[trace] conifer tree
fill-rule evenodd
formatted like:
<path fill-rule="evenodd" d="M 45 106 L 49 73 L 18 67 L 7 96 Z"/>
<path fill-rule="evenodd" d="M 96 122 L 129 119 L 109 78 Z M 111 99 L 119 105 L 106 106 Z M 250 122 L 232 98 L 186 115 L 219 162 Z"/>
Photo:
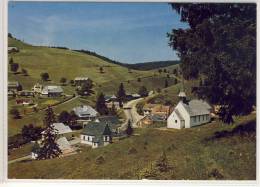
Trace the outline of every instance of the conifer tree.
<path fill-rule="evenodd" d="M 161 172 L 167 172 L 169 168 L 169 166 L 168 159 L 167 159 L 165 151 L 163 151 L 162 155 L 159 157 L 155 164 L 156 168 Z"/>
<path fill-rule="evenodd" d="M 96 108 L 99 113 L 99 114 L 103 115 L 107 115 L 108 113 L 108 109 L 105 103 L 105 98 L 103 93 L 101 92 L 98 97 L 96 103 Z"/>
<path fill-rule="evenodd" d="M 133 131 L 133 129 L 131 125 L 131 121 L 129 119 L 128 121 L 128 125 L 127 126 L 126 133 L 128 136 L 132 135 Z"/>
<path fill-rule="evenodd" d="M 121 108 L 123 105 L 124 104 L 122 104 L 126 97 L 126 95 L 123 83 L 121 83 L 118 90 L 117 95 L 119 102 Z"/>
<path fill-rule="evenodd" d="M 53 111 L 51 107 L 49 106 L 46 110 L 45 118 L 44 120 L 44 124 L 46 127 L 44 131 L 42 140 L 41 147 L 40 147 L 37 159 L 41 160 L 44 159 L 49 159 L 57 157 L 62 153 L 56 141 L 58 137 L 58 135 L 53 126 L 53 124 L 56 120 L 55 121 L 55 116 Z"/>

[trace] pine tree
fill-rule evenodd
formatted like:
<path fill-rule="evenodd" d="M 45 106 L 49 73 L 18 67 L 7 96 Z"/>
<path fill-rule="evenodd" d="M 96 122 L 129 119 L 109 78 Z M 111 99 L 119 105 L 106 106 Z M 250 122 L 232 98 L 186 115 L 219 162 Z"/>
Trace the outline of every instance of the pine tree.
<path fill-rule="evenodd" d="M 169 168 L 169 166 L 168 159 L 167 159 L 165 151 L 164 150 L 162 154 L 156 162 L 155 165 L 157 169 L 161 172 L 167 172 Z"/>
<path fill-rule="evenodd" d="M 58 135 L 55 131 L 53 124 L 55 121 L 55 116 L 53 111 L 51 107 L 50 106 L 46 109 L 45 120 L 44 118 L 44 123 L 46 127 L 44 131 L 42 140 L 37 159 L 41 160 L 44 159 L 50 159 L 56 157 L 57 157 L 62 153 L 57 143 L 56 142 Z"/>
<path fill-rule="evenodd" d="M 148 92 L 147 88 L 144 86 L 140 87 L 140 88 L 138 92 L 139 93 L 141 97 L 147 97 L 149 93 Z"/>
<path fill-rule="evenodd" d="M 9 64 L 13 64 L 14 62 L 12 56 L 9 61 Z"/>
<path fill-rule="evenodd" d="M 129 120 L 128 119 L 128 123 L 126 131 L 125 131 L 128 136 L 132 135 L 133 131 L 133 129 L 131 125 L 131 121 Z"/>
<path fill-rule="evenodd" d="M 108 109 L 105 103 L 105 98 L 103 93 L 101 92 L 98 97 L 96 103 L 96 108 L 99 113 L 99 114 L 103 115 L 107 115 L 108 113 Z"/>
<path fill-rule="evenodd" d="M 126 97 L 126 95 L 123 83 L 121 83 L 118 90 L 117 95 L 120 105 L 121 108 L 123 105 L 124 104 L 122 104 Z"/>

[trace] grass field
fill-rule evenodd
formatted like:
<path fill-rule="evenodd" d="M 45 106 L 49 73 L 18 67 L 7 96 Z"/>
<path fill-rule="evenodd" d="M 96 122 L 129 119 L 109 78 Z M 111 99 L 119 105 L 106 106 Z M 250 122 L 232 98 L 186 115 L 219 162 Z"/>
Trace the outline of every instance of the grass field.
<path fill-rule="evenodd" d="M 180 180 L 184 179 L 197 180 L 210 179 L 255 180 L 256 176 L 256 162 L 255 121 L 256 117 L 254 113 L 250 115 L 236 118 L 234 125 L 225 125 L 220 122 L 215 122 L 194 128 L 178 130 L 140 129 L 134 130 L 136 135 L 107 146 L 93 150 L 83 149 L 81 153 L 67 157 L 41 161 L 31 161 L 14 163 L 9 165 L 8 177 L 20 179 L 28 178 L 53 179 L 139 179 L 144 177 L 154 179 L 176 179 Z M 170 168 L 167 172 L 155 173 L 146 171 L 152 170 L 151 165 L 156 161 L 163 151 L 165 151 Z M 96 157 L 103 156 L 105 160 L 103 164 L 96 164 Z M 137 152 L 128 152 L 134 148 Z"/>
<path fill-rule="evenodd" d="M 19 71 L 23 68 L 28 71 L 29 76 L 25 76 L 21 73 L 15 73 L 9 72 L 8 77 L 9 81 L 18 81 L 22 84 L 23 88 L 29 90 L 38 82 L 44 85 L 49 84 L 60 84 L 59 82 L 62 77 L 65 77 L 68 81 L 78 76 L 86 76 L 90 78 L 94 81 L 94 95 L 84 98 L 78 98 L 68 103 L 63 104 L 54 108 L 55 113 L 59 113 L 64 110 L 70 111 L 75 106 L 82 104 L 89 104 L 95 107 L 95 101 L 98 93 L 102 92 L 107 95 L 116 94 L 118 88 L 120 83 L 123 82 L 127 93 L 136 93 L 141 86 L 146 86 L 148 90 L 155 90 L 158 88 L 164 88 L 164 84 L 166 79 L 167 74 L 163 73 L 160 74 L 154 71 L 143 71 L 131 70 L 131 72 L 126 68 L 119 65 L 112 64 L 93 56 L 82 53 L 64 49 L 32 46 L 15 39 L 9 37 L 8 42 L 8 46 L 17 46 L 21 52 L 9 54 L 9 58 L 13 58 L 14 62 L 19 64 Z M 11 136 L 19 133 L 22 127 L 30 123 L 41 126 L 44 112 L 40 111 L 32 115 L 23 117 L 22 119 L 16 120 L 9 116 L 8 119 L 8 135 Z M 35 99 L 35 100 L 39 107 L 46 107 L 48 104 L 57 102 L 61 100 L 59 97 L 52 100 L 48 99 Z M 75 93 L 75 87 L 72 87 L 69 83 L 65 86 L 62 86 L 65 93 L 71 95 Z M 51 80 L 43 83 L 40 79 L 40 74 L 44 72 L 48 72 Z M 12 108 L 24 109 L 24 107 L 15 105 L 15 99 L 8 101 L 8 111 Z M 169 86 L 172 86 L 174 82 L 174 77 L 171 76 L 168 80 Z M 99 67 L 103 67 L 105 73 L 99 73 Z M 136 80 L 140 78 L 140 83 Z"/>
<path fill-rule="evenodd" d="M 31 89 L 36 82 L 41 82 L 40 78 L 40 74 L 44 72 L 48 72 L 51 80 L 45 84 L 55 83 L 59 83 L 60 79 L 64 76 L 67 80 L 71 80 L 78 76 L 86 76 L 93 80 L 99 91 L 109 92 L 115 92 L 121 82 L 131 81 L 126 87 L 130 92 L 137 85 L 142 86 L 142 82 L 137 84 L 137 77 L 150 77 L 153 81 L 155 80 L 164 81 L 166 76 L 158 74 L 156 78 L 154 78 L 154 71 L 143 71 L 131 70 L 131 73 L 123 66 L 112 64 L 93 56 L 82 53 L 69 50 L 53 48 L 32 46 L 23 43 L 10 37 L 8 46 L 15 46 L 19 48 L 20 52 L 8 55 L 13 58 L 14 62 L 19 64 L 20 68 L 25 68 L 28 72 L 29 76 L 25 76 L 20 73 L 16 74 L 9 72 L 9 80 L 13 81 L 14 80 L 20 81 L 24 89 Z M 150 89 L 155 85 L 147 84 L 148 81 L 143 83 Z M 99 73 L 99 67 L 103 67 L 105 73 Z M 149 81 L 149 78 L 144 79 Z"/>

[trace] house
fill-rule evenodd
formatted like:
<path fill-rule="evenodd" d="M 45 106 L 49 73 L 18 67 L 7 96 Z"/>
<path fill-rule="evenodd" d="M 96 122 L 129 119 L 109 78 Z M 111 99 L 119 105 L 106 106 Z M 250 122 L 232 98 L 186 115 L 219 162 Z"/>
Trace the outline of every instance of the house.
<path fill-rule="evenodd" d="M 211 118 L 210 116 L 211 108 L 211 107 L 206 101 L 195 99 L 189 101 L 186 99 L 186 95 L 184 92 L 180 92 L 179 95 L 180 99 L 181 99 L 173 111 L 169 116 L 167 120 L 167 128 L 174 128 L 178 129 L 185 128 L 189 128 L 203 124 L 210 122 Z"/>
<path fill-rule="evenodd" d="M 161 123 L 165 122 L 165 118 L 160 115 L 154 114 L 155 115 L 148 114 L 150 115 L 147 115 L 138 122 L 137 125 L 140 127 L 148 127 L 156 122 L 163 122 Z"/>
<path fill-rule="evenodd" d="M 95 121 L 96 122 L 102 122 L 107 123 L 112 126 L 114 127 L 116 125 L 120 123 L 120 122 L 117 116 L 102 116 L 98 117 Z"/>
<path fill-rule="evenodd" d="M 69 142 L 66 137 L 62 137 L 58 139 L 57 142 L 57 143 L 59 147 L 62 152 L 62 156 L 65 156 L 74 152 L 75 151 Z"/>
<path fill-rule="evenodd" d="M 120 103 L 117 101 L 109 101 L 111 102 L 107 102 L 105 103 L 108 109 L 111 109 L 113 105 L 114 105 L 114 106 L 116 110 L 120 109 Z"/>
<path fill-rule="evenodd" d="M 112 102 L 113 100 L 113 102 L 117 101 L 117 97 L 114 95 L 110 96 L 105 96 L 105 101 L 108 102 Z"/>
<path fill-rule="evenodd" d="M 120 122 L 116 116 L 102 116 L 93 121 L 92 121 L 85 125 L 85 126 L 81 134 L 81 143 L 84 144 L 91 145 L 93 149 L 101 146 L 105 146 L 111 143 L 112 143 L 113 137 L 117 137 L 120 133 L 119 132 Z"/>
<path fill-rule="evenodd" d="M 8 47 L 8 53 L 17 52 L 19 52 L 19 49 L 16 47 Z"/>
<path fill-rule="evenodd" d="M 135 99 L 141 98 L 141 95 L 136 93 L 134 93 L 133 95 L 132 93 L 132 98 Z"/>
<path fill-rule="evenodd" d="M 23 91 L 19 91 L 18 94 L 19 96 L 32 97 L 34 96 L 34 92 L 29 90 L 21 90 Z"/>
<path fill-rule="evenodd" d="M 74 83 L 76 86 L 80 86 L 82 83 L 91 82 L 91 80 L 87 77 L 77 77 L 74 79 Z"/>
<path fill-rule="evenodd" d="M 59 147 L 62 152 L 62 155 L 60 156 L 66 156 L 66 155 L 71 153 L 75 151 L 71 146 L 66 137 L 62 136 L 65 134 L 72 132 L 71 128 L 70 127 L 65 125 L 62 123 L 53 123 L 52 125 L 54 129 L 55 133 L 56 134 L 58 135 L 58 139 L 56 141 Z M 36 142 L 33 147 L 32 150 L 31 155 L 32 159 L 36 159 L 38 156 L 39 151 L 41 144 L 41 143 L 43 140 L 43 135 L 41 140 L 41 141 Z M 41 132 L 42 135 L 46 132 L 44 131 Z"/>
<path fill-rule="evenodd" d="M 14 82 L 8 82 L 8 91 L 18 91 L 19 86 L 20 88 L 20 83 L 16 81 Z"/>
<path fill-rule="evenodd" d="M 65 134 L 70 133 L 72 132 L 71 128 L 63 123 L 53 123 L 52 125 L 56 134 L 61 136 Z M 43 134 L 46 132 L 44 131 L 43 130 L 41 134 Z"/>
<path fill-rule="evenodd" d="M 29 99 L 16 99 L 16 104 L 19 105 L 32 105 L 34 103 L 33 100 Z"/>
<path fill-rule="evenodd" d="M 41 94 L 40 93 L 42 92 L 43 88 L 43 86 L 41 84 L 37 83 L 33 86 L 32 90 L 33 92 Z"/>
<path fill-rule="evenodd" d="M 74 152 L 75 151 L 73 147 L 70 144 L 66 137 L 61 137 L 57 139 L 56 142 L 58 146 L 62 153 L 61 156 L 65 156 L 70 154 Z M 33 159 L 37 159 L 38 155 L 40 150 L 41 144 L 40 142 L 37 142 L 33 145 L 31 153 L 31 158 Z"/>
<path fill-rule="evenodd" d="M 58 97 L 62 95 L 63 91 L 64 90 L 60 87 L 62 86 L 45 86 L 42 90 L 41 94 L 44 96 L 51 97 Z"/>
<path fill-rule="evenodd" d="M 12 90 L 8 90 L 8 97 L 15 97 L 16 95 L 16 93 Z"/>
<path fill-rule="evenodd" d="M 166 120 L 169 115 L 170 111 L 170 106 L 168 106 L 160 104 L 147 104 L 143 107 L 143 111 L 144 115 L 156 115 L 160 116 Z"/>
<path fill-rule="evenodd" d="M 96 118 L 98 114 L 98 112 L 90 106 L 88 105 L 83 105 L 81 106 L 80 106 L 73 108 L 73 110 L 77 116 L 81 119 L 88 120 L 92 120 Z"/>

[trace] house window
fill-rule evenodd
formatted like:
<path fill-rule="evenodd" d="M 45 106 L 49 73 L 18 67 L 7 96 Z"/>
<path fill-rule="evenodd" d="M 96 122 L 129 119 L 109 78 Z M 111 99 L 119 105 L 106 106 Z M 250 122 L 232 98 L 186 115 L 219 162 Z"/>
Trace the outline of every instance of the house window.
<path fill-rule="evenodd" d="M 193 121 L 196 122 L 196 117 L 197 116 L 193 117 Z"/>
<path fill-rule="evenodd" d="M 177 120 L 175 120 L 175 123 L 177 123 Z"/>
<path fill-rule="evenodd" d="M 88 142 L 89 140 L 89 135 L 87 138 Z"/>

